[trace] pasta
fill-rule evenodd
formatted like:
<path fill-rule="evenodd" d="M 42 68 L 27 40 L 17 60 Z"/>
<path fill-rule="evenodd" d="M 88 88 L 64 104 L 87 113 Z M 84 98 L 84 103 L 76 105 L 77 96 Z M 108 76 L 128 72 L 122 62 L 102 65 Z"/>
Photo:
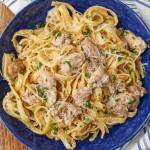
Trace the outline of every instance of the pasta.
<path fill-rule="evenodd" d="M 27 29 L 21 30 L 15 33 L 12 39 L 13 44 L 17 52 L 17 58 L 12 54 L 4 54 L 3 59 L 3 76 L 8 82 L 11 90 L 6 95 L 3 100 L 3 108 L 9 115 L 18 119 L 34 132 L 38 134 L 45 135 L 50 139 L 61 140 L 67 149 L 73 149 L 77 146 L 75 140 L 83 140 L 91 134 L 94 135 L 88 140 L 93 141 L 101 131 L 101 139 L 107 133 L 109 133 L 109 128 L 114 125 L 124 123 L 128 117 L 134 117 L 138 111 L 137 107 L 141 98 L 147 92 L 142 85 L 141 80 L 145 75 L 140 55 L 147 47 L 145 42 L 130 31 L 117 28 L 118 18 L 116 14 L 111 10 L 101 6 L 94 6 L 87 9 L 83 15 L 77 11 L 69 4 L 60 2 L 52 2 L 53 9 L 48 12 L 46 19 L 46 24 L 38 23 L 35 30 Z"/>

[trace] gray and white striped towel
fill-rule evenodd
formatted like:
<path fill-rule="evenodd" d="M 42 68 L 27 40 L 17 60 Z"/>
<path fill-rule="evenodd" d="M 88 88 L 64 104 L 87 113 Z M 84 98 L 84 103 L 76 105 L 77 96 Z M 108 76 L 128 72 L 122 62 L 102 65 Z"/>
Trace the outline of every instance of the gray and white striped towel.
<path fill-rule="evenodd" d="M 150 150 L 150 120 L 149 122 L 140 132 L 135 138 L 124 145 L 123 147 L 119 148 L 119 150 Z M 150 30 L 150 0 L 119 0 L 121 1 L 127 5 L 132 9 L 141 17 L 148 27 Z M 20 10 L 33 1 L 34 0 L 1 0 L 4 4 L 10 8 L 14 14 L 18 13 Z"/>

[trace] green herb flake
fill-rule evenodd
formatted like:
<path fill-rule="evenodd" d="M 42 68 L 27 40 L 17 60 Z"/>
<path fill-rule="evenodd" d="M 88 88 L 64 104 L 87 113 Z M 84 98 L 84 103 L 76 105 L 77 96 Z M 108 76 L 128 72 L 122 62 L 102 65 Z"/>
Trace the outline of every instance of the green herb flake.
<path fill-rule="evenodd" d="M 116 101 L 117 102 L 118 102 L 122 99 L 118 98 L 114 100 Z"/>
<path fill-rule="evenodd" d="M 67 39 L 71 39 L 71 35 L 69 35 L 68 34 Z"/>
<path fill-rule="evenodd" d="M 47 18 L 51 18 L 51 16 L 47 16 Z"/>
<path fill-rule="evenodd" d="M 89 64 L 91 62 L 90 58 L 88 58 L 86 59 Z"/>
<path fill-rule="evenodd" d="M 45 27 L 46 26 L 42 23 L 40 21 L 37 25 L 36 23 L 36 27 L 37 29 Z"/>
<path fill-rule="evenodd" d="M 56 103 L 53 105 L 54 107 L 55 108 L 59 105 Z"/>
<path fill-rule="evenodd" d="M 56 22 L 56 23 L 60 23 L 62 21 L 59 20 L 57 21 Z"/>
<path fill-rule="evenodd" d="M 87 105 L 86 105 L 89 109 L 93 109 L 93 105 L 90 101 L 90 100 L 85 101 L 87 102 Z"/>
<path fill-rule="evenodd" d="M 85 72 L 85 77 L 89 77 L 91 75 L 87 72 Z"/>
<path fill-rule="evenodd" d="M 43 125 L 41 125 L 41 130 L 43 130 Z"/>
<path fill-rule="evenodd" d="M 17 44 L 22 47 L 24 45 L 22 44 Z"/>
<path fill-rule="evenodd" d="M 115 49 L 111 49 L 111 53 L 114 53 L 115 51 Z"/>
<path fill-rule="evenodd" d="M 121 36 L 125 36 L 130 33 L 126 30 L 122 30 Z"/>
<path fill-rule="evenodd" d="M 91 34 L 93 31 L 92 30 L 88 28 L 89 29 L 85 29 L 87 30 L 83 33 L 85 34 L 88 35 L 86 34 Z"/>
<path fill-rule="evenodd" d="M 40 69 L 43 65 L 40 61 L 37 65 L 37 69 Z"/>
<path fill-rule="evenodd" d="M 129 105 L 133 105 L 135 101 L 136 100 L 132 100 L 128 102 Z"/>
<path fill-rule="evenodd" d="M 64 129 L 66 130 L 70 130 L 69 126 L 68 126 Z"/>
<path fill-rule="evenodd" d="M 84 49 L 81 45 L 81 50 L 84 51 Z"/>
<path fill-rule="evenodd" d="M 55 127 L 57 123 L 52 123 L 50 127 L 50 132 L 52 132 L 53 130 L 54 134 L 57 134 L 58 130 L 58 129 L 59 128 Z"/>
<path fill-rule="evenodd" d="M 130 48 L 130 51 L 134 52 L 135 50 L 135 48 Z"/>
<path fill-rule="evenodd" d="M 123 56 L 125 54 L 123 52 L 119 52 L 119 56 Z M 118 57 L 118 58 L 119 63 L 122 59 L 122 57 Z"/>
<path fill-rule="evenodd" d="M 45 116 L 48 117 L 48 115 Z"/>
<path fill-rule="evenodd" d="M 135 71 L 133 70 L 135 69 L 131 68 L 128 70 L 129 74 L 131 74 Z"/>
<path fill-rule="evenodd" d="M 65 54 L 60 54 L 60 56 L 63 56 Z"/>
<path fill-rule="evenodd" d="M 83 122 L 84 124 L 88 124 L 89 122 L 89 118 L 85 118 Z"/>
<path fill-rule="evenodd" d="M 47 97 L 46 90 L 47 92 L 48 88 L 43 87 L 45 88 L 41 87 L 39 87 L 37 88 L 38 94 L 39 96 L 43 98 L 44 101 L 43 102 L 44 106 L 46 103 L 45 102 L 47 101 Z"/>
<path fill-rule="evenodd" d="M 73 69 L 72 65 L 71 65 L 70 61 L 65 61 L 68 65 L 69 67 Z"/>
<path fill-rule="evenodd" d="M 62 35 L 61 31 L 60 33 L 59 31 L 57 34 L 57 37 Z"/>
<path fill-rule="evenodd" d="M 45 107 L 46 105 L 46 101 L 44 99 L 43 104 Z"/>

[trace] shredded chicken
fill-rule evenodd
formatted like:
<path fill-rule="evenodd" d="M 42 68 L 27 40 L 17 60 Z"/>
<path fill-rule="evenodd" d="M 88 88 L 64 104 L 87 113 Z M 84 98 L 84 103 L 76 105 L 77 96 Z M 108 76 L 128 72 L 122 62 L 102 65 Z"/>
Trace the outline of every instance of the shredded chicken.
<path fill-rule="evenodd" d="M 46 19 L 46 23 L 51 22 L 57 22 L 58 20 L 57 16 L 56 15 L 56 8 L 51 9 L 50 11 L 48 11 Z"/>
<path fill-rule="evenodd" d="M 133 95 L 128 92 L 123 92 L 125 93 L 119 93 L 115 96 L 112 96 L 109 100 L 106 105 L 107 109 L 107 111 L 116 115 L 120 117 L 127 117 L 128 113 L 128 111 L 131 106 L 134 102 L 134 100 L 132 96 Z"/>
<path fill-rule="evenodd" d="M 66 33 L 58 32 L 56 33 L 55 34 L 55 35 L 52 40 L 52 44 L 55 46 L 61 47 L 61 48 L 65 46 L 70 44 L 71 42 L 70 36 Z"/>
<path fill-rule="evenodd" d="M 61 119 L 62 117 L 62 119 L 65 125 L 66 124 L 68 126 L 70 126 L 74 120 L 76 118 L 82 113 L 81 108 L 77 107 L 79 106 L 72 105 L 74 104 L 67 102 L 59 101 L 54 105 L 55 106 L 51 108 L 50 111 L 53 116 L 59 116 Z"/>
<path fill-rule="evenodd" d="M 128 44 L 128 46 L 131 47 L 129 48 L 133 50 L 131 51 L 137 51 L 137 52 L 141 51 L 141 53 L 143 53 L 147 47 L 146 43 L 145 42 L 141 37 L 137 37 L 135 34 L 128 30 L 126 31 L 127 33 L 123 36 L 123 40 L 125 40 Z"/>
<path fill-rule="evenodd" d="M 22 73 L 24 73 L 26 68 L 22 61 L 18 59 L 14 59 L 10 64 L 8 67 L 8 72 L 10 79 L 14 80 L 18 75 L 18 73 L 24 74 Z"/>
<path fill-rule="evenodd" d="M 38 102 L 38 98 L 34 95 L 27 89 L 26 89 L 25 93 L 23 95 L 22 100 L 30 105 L 33 105 L 37 103 Z"/>
<path fill-rule="evenodd" d="M 85 101 L 88 99 L 88 95 L 89 97 L 92 93 L 92 89 L 88 87 L 83 87 L 85 88 L 78 89 L 76 90 L 73 96 L 74 100 L 76 105 L 84 108 L 85 107 L 87 102 Z"/>
<path fill-rule="evenodd" d="M 42 70 L 42 71 L 39 72 L 39 76 L 37 80 L 38 86 L 39 84 L 38 90 L 39 88 L 39 93 L 41 94 L 40 96 L 44 99 L 50 104 L 52 105 L 53 104 L 56 102 L 57 93 L 56 86 L 56 81 L 51 73 L 47 71 Z"/>
<path fill-rule="evenodd" d="M 79 53 L 74 53 L 70 54 L 63 58 L 61 62 L 62 62 L 60 66 L 60 72 L 61 74 L 66 76 L 68 75 L 72 75 L 76 73 L 79 73 L 81 71 L 82 65 L 85 60 L 85 57 L 83 53 L 81 52 Z"/>

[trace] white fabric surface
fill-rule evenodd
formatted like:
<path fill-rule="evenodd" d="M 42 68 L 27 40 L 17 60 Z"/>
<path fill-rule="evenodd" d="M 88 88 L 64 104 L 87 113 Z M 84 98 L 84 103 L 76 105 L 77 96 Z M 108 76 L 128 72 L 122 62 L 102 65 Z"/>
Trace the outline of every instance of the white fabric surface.
<path fill-rule="evenodd" d="M 134 139 L 130 141 L 120 148 L 118 149 L 121 150 L 150 150 L 150 120 L 149 122 L 140 132 Z M 150 0 L 119 0 L 121 1 L 127 5 L 137 13 L 143 20 L 149 29 L 150 29 Z M 0 0 L 7 6 L 8 6 L 11 11 L 15 13 L 14 14 L 18 13 L 20 10 L 33 1 L 34 0 Z"/>

